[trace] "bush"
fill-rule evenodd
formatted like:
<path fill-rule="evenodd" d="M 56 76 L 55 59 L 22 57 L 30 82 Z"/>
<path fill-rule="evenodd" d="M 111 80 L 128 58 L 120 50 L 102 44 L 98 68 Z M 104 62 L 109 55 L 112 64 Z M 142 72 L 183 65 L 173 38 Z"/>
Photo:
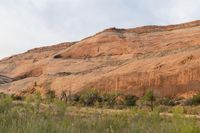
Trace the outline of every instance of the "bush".
<path fill-rule="evenodd" d="M 117 103 L 116 99 L 119 95 L 120 94 L 112 93 L 103 92 L 102 94 L 101 92 L 101 98 L 102 102 L 101 100 L 102 104 L 103 105 L 109 107 L 114 107 Z"/>
<path fill-rule="evenodd" d="M 138 99 L 134 96 L 130 95 L 125 95 L 118 93 L 98 92 L 98 91 L 94 89 L 90 89 L 80 94 L 76 94 L 71 97 L 71 101 L 74 105 L 75 104 L 79 103 L 84 105 L 85 106 L 93 106 L 102 107 L 104 106 L 110 108 L 117 107 L 121 107 L 132 106 L 136 105 L 136 100 Z"/>
<path fill-rule="evenodd" d="M 71 96 L 71 101 L 74 102 L 80 102 L 81 95 L 79 94 L 75 94 Z"/>
<path fill-rule="evenodd" d="M 136 105 L 137 97 L 132 95 L 126 95 L 125 98 L 125 105 L 128 106 L 135 106 Z"/>
<path fill-rule="evenodd" d="M 184 112 L 184 108 L 181 106 L 176 106 L 172 108 L 172 113 L 175 115 L 179 114 L 183 114 Z"/>
<path fill-rule="evenodd" d="M 51 102 L 56 98 L 55 91 L 53 90 L 48 90 L 46 94 L 46 99 L 50 102 Z"/>
<path fill-rule="evenodd" d="M 93 89 L 89 89 L 91 90 L 88 90 L 81 95 L 80 98 L 81 103 L 85 105 L 86 106 L 93 106 L 96 102 L 100 102 L 101 101 L 101 97 L 100 97 L 98 92 L 96 91 L 98 90 Z"/>
<path fill-rule="evenodd" d="M 162 99 L 159 101 L 159 104 L 167 106 L 175 106 L 176 104 L 174 100 L 171 98 L 167 97 Z"/>
<path fill-rule="evenodd" d="M 146 105 L 150 107 L 153 112 L 154 106 L 154 101 L 156 101 L 156 99 L 153 93 L 154 92 L 150 90 L 146 92 L 142 99 L 143 99 L 143 103 L 144 101 Z"/>
<path fill-rule="evenodd" d="M 191 99 L 187 100 L 185 104 L 188 105 L 199 105 L 200 103 L 200 93 L 198 93 L 198 94 L 193 96 Z"/>
<path fill-rule="evenodd" d="M 18 95 L 12 94 L 11 97 L 13 100 L 21 101 L 25 99 L 23 97 Z"/>

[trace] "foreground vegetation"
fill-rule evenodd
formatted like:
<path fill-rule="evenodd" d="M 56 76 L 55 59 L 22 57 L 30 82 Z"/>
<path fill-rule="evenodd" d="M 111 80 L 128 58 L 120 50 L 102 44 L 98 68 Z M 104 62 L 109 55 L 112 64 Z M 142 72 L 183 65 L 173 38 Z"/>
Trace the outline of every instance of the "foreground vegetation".
<path fill-rule="evenodd" d="M 17 98 L 4 95 L 0 95 L 0 132 L 3 133 L 72 133 L 157 133 L 161 132 L 166 133 L 200 133 L 200 121 L 194 117 L 186 118 L 184 114 L 189 113 L 199 114 L 200 110 L 199 106 L 193 106 L 194 109 L 192 109 L 188 106 L 175 106 L 155 105 L 155 98 L 150 91 L 142 99 L 142 104 L 144 101 L 146 106 L 142 107 L 136 106 L 136 102 L 135 97 L 128 96 L 123 98 L 126 100 L 119 100 L 119 97 L 115 102 L 116 95 L 108 96 L 109 98 L 102 97 L 103 96 L 91 91 L 83 94 L 83 96 L 79 96 L 78 100 L 74 99 L 76 103 L 72 102 L 74 97 L 71 97 L 71 104 L 62 99 L 62 100 L 55 99 L 55 96 L 53 92 L 49 92 L 47 98 L 43 100 L 39 94 L 35 94 L 31 96 L 26 97 L 23 101 L 12 101 Z M 122 105 L 122 103 L 128 107 L 120 110 L 116 109 L 110 109 L 110 105 L 114 106 Z M 167 112 L 172 114 L 172 117 L 164 116 L 160 115 L 161 112 Z M 170 101 L 165 99 L 161 101 L 166 104 Z M 103 103 L 102 99 L 107 99 Z M 106 103 L 108 106 L 102 106 Z M 102 100 L 98 100 L 101 96 Z M 84 107 L 87 105 L 92 107 Z M 195 100 L 194 99 L 195 103 L 199 100 Z M 196 95 L 195 99 L 198 99 Z M 118 105 L 116 101 L 119 101 Z M 78 106 L 78 103 L 82 105 Z M 74 104 L 77 106 L 72 106 Z M 154 106 L 152 110 L 152 105 Z M 192 112 L 194 110 L 197 112 Z"/>

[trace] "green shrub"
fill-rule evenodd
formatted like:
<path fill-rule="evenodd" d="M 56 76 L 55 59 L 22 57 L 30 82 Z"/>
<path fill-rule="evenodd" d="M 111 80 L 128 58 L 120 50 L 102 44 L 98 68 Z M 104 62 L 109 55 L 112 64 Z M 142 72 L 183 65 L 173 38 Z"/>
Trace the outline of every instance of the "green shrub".
<path fill-rule="evenodd" d="M 184 108 L 181 106 L 176 106 L 172 108 L 172 113 L 175 115 L 180 115 L 184 113 Z"/>
<path fill-rule="evenodd" d="M 163 98 L 159 101 L 159 104 L 167 106 L 175 106 L 176 104 L 174 100 L 174 99 L 167 97 Z"/>
<path fill-rule="evenodd" d="M 71 96 L 71 99 L 72 103 L 79 103 L 81 98 L 81 95 L 79 94 L 75 94 Z"/>
<path fill-rule="evenodd" d="M 150 90 L 146 92 L 142 99 L 145 104 L 150 107 L 153 112 L 154 107 L 154 103 L 156 100 L 155 96 L 154 95 L 152 90 Z"/>
<path fill-rule="evenodd" d="M 99 95 L 98 91 L 94 89 L 91 89 L 87 90 L 85 93 L 84 91 L 80 97 L 80 100 L 83 105 L 88 106 L 93 106 L 96 102 L 101 101 L 101 97 Z"/>
<path fill-rule="evenodd" d="M 13 100 L 20 101 L 24 100 L 24 97 L 18 95 L 12 94 L 11 97 Z"/>
<path fill-rule="evenodd" d="M 111 107 L 111 108 L 115 106 L 116 104 L 116 99 L 119 95 L 120 94 L 112 93 L 102 92 L 101 95 L 101 99 L 102 105 L 106 106 L 107 107 Z"/>
<path fill-rule="evenodd" d="M 136 105 L 136 100 L 138 99 L 134 96 L 130 95 L 124 95 L 119 93 L 105 92 L 100 92 L 94 89 L 88 89 L 88 90 L 79 94 L 72 95 L 71 97 L 71 101 L 73 105 L 78 104 L 83 104 L 85 106 L 93 106 L 102 107 L 106 107 L 110 108 L 117 107 L 123 108 L 128 106 L 132 106 Z"/>
<path fill-rule="evenodd" d="M 125 105 L 128 106 L 135 106 L 136 105 L 137 97 L 132 95 L 126 95 L 125 98 Z"/>
<path fill-rule="evenodd" d="M 190 99 L 186 101 L 186 105 L 199 105 L 200 103 L 200 93 L 196 94 L 198 95 L 195 95 Z"/>
<path fill-rule="evenodd" d="M 54 102 L 52 101 L 56 98 L 55 91 L 54 90 L 47 90 L 46 97 L 47 101 L 50 102 Z"/>

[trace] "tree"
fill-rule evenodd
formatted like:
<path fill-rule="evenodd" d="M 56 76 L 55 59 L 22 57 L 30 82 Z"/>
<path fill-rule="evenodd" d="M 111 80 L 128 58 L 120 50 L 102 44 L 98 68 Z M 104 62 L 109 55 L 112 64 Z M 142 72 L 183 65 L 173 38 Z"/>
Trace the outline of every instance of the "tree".
<path fill-rule="evenodd" d="M 56 97 L 55 91 L 53 90 L 47 90 L 46 97 L 46 98 L 48 101 L 49 102 L 53 102 L 53 101 Z"/>
<path fill-rule="evenodd" d="M 154 106 L 154 102 L 156 99 L 154 95 L 152 90 L 148 90 L 150 91 L 147 91 L 143 97 L 143 101 L 147 104 L 146 105 L 150 106 L 150 107 L 153 112 Z"/>

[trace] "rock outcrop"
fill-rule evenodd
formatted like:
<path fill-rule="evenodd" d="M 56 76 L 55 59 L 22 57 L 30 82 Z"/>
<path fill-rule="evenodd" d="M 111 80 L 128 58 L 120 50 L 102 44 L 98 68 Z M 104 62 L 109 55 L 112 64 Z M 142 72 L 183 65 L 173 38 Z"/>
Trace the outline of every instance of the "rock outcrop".
<path fill-rule="evenodd" d="M 30 92 L 27 90 L 44 91 L 48 89 L 54 89 L 58 95 L 63 91 L 77 93 L 89 88 L 94 88 L 107 91 L 119 91 L 125 93 L 133 94 L 137 96 L 142 96 L 147 89 L 152 89 L 159 96 L 176 96 L 188 93 L 200 91 L 200 21 L 195 21 L 193 22 L 178 25 L 162 26 L 147 26 L 130 29 L 119 29 L 113 28 L 105 30 L 95 35 L 82 40 L 78 42 L 68 43 L 64 43 L 57 45 L 34 49 L 22 54 L 17 55 L 4 59 L 0 61 L 0 75 L 5 75 L 0 77 L 0 90 L 6 93 L 17 93 L 25 94 Z"/>
<path fill-rule="evenodd" d="M 13 81 L 14 80 L 10 78 L 5 76 L 0 75 L 0 84 L 4 84 L 9 83 Z"/>

